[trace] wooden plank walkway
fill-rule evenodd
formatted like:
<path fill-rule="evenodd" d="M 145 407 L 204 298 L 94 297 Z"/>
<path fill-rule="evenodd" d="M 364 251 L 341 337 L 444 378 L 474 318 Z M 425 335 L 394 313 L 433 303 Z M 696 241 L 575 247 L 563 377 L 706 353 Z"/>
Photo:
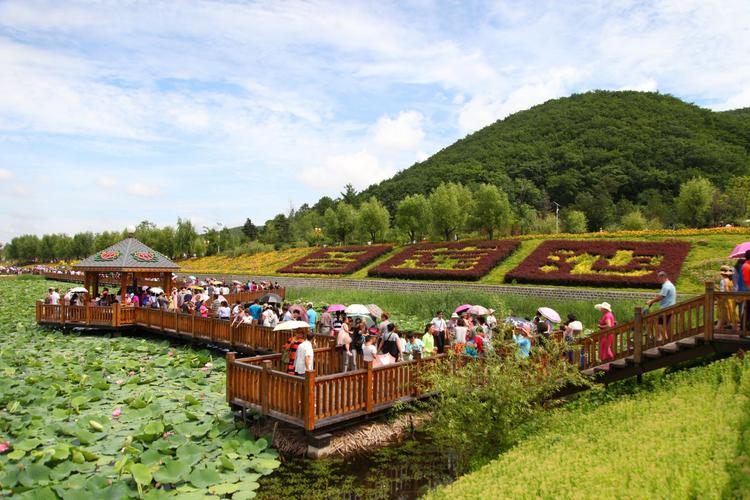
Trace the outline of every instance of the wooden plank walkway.
<path fill-rule="evenodd" d="M 289 336 L 289 332 L 277 332 L 255 325 L 242 325 L 232 328 L 228 321 L 134 307 L 73 307 L 44 305 L 40 301 L 37 305 L 37 322 L 43 324 L 117 328 L 134 326 L 154 332 L 227 347 L 232 351 L 227 354 L 227 401 L 233 408 L 254 410 L 265 416 L 304 428 L 308 432 L 321 432 L 334 426 L 368 417 L 388 409 L 400 402 L 412 401 L 425 397 L 422 375 L 447 357 L 442 355 L 375 368 L 370 366 L 346 373 L 339 372 L 340 355 L 334 349 L 335 338 L 327 335 L 316 335 L 315 368 L 304 376 L 288 375 L 281 363 L 281 351 Z M 743 336 L 715 331 L 715 310 L 729 301 L 733 304 L 750 303 L 750 293 L 714 293 L 713 284 L 708 284 L 705 294 L 660 311 L 645 315 L 637 308 L 633 320 L 597 333 L 570 346 L 572 362 L 585 374 L 605 383 L 641 375 L 646 372 L 716 353 L 726 354 L 749 349 L 748 326 L 744 319 L 739 326 Z M 611 343 L 614 357 L 602 360 L 599 347 L 602 342 Z M 234 351 L 271 351 L 270 355 L 238 358 Z"/>

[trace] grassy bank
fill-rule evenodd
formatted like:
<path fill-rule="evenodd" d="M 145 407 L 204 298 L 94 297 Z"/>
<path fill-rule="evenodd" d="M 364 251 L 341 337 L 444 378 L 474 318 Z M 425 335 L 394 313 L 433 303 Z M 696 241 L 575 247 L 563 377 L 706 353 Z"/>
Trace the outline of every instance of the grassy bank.
<path fill-rule="evenodd" d="M 719 267 L 725 263 L 731 263 L 726 258 L 735 245 L 750 239 L 750 228 L 734 228 L 694 230 L 627 231 L 604 233 L 546 235 L 528 235 L 517 237 L 523 241 L 518 250 L 505 261 L 501 263 L 479 282 L 487 284 L 503 284 L 505 275 L 527 257 L 539 244 L 547 239 L 558 239 L 656 241 L 672 239 L 691 243 L 692 247 L 683 267 L 681 276 L 677 284 L 679 290 L 684 293 L 702 293 L 705 280 L 716 280 Z M 234 258 L 218 256 L 184 260 L 180 262 L 184 272 L 217 273 L 234 273 L 264 275 L 277 275 L 278 269 L 297 260 L 314 249 L 308 248 L 295 248 L 274 252 L 266 252 Z M 351 275 L 337 277 L 366 278 L 368 270 L 388 259 L 404 247 L 397 247 L 391 252 Z"/>
<path fill-rule="evenodd" d="M 434 491 L 428 498 L 486 498 L 489 491 L 499 498 L 747 498 L 750 484 L 748 472 L 750 441 L 750 360 L 734 357 L 702 367 L 666 375 L 651 375 L 641 387 L 626 383 L 601 394 L 585 394 L 579 401 L 549 413 L 540 420 L 524 427 L 519 444 L 479 470 L 463 477 L 451 485 Z"/>

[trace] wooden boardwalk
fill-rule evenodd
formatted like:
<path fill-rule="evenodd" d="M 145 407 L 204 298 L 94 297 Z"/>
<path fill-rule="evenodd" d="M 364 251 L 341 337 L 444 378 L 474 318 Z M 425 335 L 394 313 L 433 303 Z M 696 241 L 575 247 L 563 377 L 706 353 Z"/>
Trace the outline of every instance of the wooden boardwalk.
<path fill-rule="evenodd" d="M 425 397 L 422 375 L 447 357 L 442 355 L 375 368 L 370 366 L 346 373 L 340 373 L 340 355 L 334 348 L 335 337 L 316 334 L 315 369 L 304 376 L 288 375 L 281 363 L 281 351 L 289 336 L 289 332 L 277 332 L 255 325 L 230 326 L 229 321 L 134 307 L 75 307 L 43 305 L 40 301 L 37 305 L 37 322 L 41 324 L 113 329 L 138 327 L 157 333 L 228 348 L 226 398 L 234 409 L 250 410 L 304 429 L 310 433 L 320 433 L 334 427 L 382 412 L 401 402 L 413 401 Z M 709 283 L 705 294 L 660 311 L 644 315 L 640 309 L 636 309 L 634 319 L 609 330 L 598 332 L 570 346 L 572 362 L 585 374 L 605 383 L 641 375 L 646 372 L 715 353 L 725 354 L 750 349 L 747 324 L 742 320 L 739 334 L 716 330 L 715 315 L 717 308 L 729 301 L 735 303 L 750 302 L 750 293 L 718 293 Z M 601 360 L 599 352 L 600 341 L 611 336 L 614 358 Z M 236 352 L 272 352 L 267 355 L 238 358 Z"/>

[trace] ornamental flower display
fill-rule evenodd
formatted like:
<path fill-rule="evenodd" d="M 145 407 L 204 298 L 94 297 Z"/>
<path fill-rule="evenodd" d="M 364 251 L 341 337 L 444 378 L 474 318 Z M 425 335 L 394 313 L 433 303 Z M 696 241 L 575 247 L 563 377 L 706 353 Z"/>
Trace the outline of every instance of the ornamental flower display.
<path fill-rule="evenodd" d="M 585 285 L 617 287 L 653 287 L 659 285 L 658 271 L 666 271 L 673 282 L 677 280 L 684 261 L 690 249 L 690 244 L 683 242 L 641 242 L 578 240 L 550 240 L 540 244 L 522 263 L 505 275 L 505 282 L 563 285 Z"/>
<path fill-rule="evenodd" d="M 510 255 L 520 245 L 519 241 L 509 240 L 486 240 L 448 243 L 432 243 L 415 245 L 405 249 L 383 263 L 369 270 L 369 276 L 397 278 L 440 279 L 477 280 L 489 272 L 499 263 Z"/>
<path fill-rule="evenodd" d="M 109 262 L 117 259 L 121 254 L 120 250 L 106 251 L 106 250 L 98 253 L 94 258 L 97 261 Z"/>
<path fill-rule="evenodd" d="M 155 253 L 147 251 L 138 251 L 136 252 L 132 252 L 131 255 L 136 261 L 141 262 L 158 262 L 159 260 L 158 256 Z"/>
<path fill-rule="evenodd" d="M 278 270 L 277 272 L 284 273 L 313 274 L 349 274 L 361 268 L 392 249 L 392 245 L 365 245 L 363 246 L 350 246 L 322 248 Z"/>

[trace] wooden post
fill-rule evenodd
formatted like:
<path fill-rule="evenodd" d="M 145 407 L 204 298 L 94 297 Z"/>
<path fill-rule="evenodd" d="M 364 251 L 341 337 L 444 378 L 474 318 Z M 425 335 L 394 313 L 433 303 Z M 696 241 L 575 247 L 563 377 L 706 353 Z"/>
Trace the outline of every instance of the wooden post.
<path fill-rule="evenodd" d="M 643 333 L 643 324 L 642 320 L 643 316 L 642 311 L 642 307 L 636 307 L 634 317 L 634 360 L 636 364 L 640 364 L 642 361 Z"/>
<path fill-rule="evenodd" d="M 715 297 L 714 292 L 714 283 L 708 280 L 705 284 L 706 288 L 704 308 L 704 338 L 706 342 L 712 341 L 714 336 L 714 301 Z"/>
<path fill-rule="evenodd" d="M 121 304 L 125 304 L 126 302 L 127 290 L 127 273 L 123 271 L 120 274 L 120 290 Z"/>
<path fill-rule="evenodd" d="M 304 426 L 305 430 L 312 431 L 315 425 L 315 378 L 316 372 L 313 370 L 306 370 L 303 389 L 303 404 Z"/>
<path fill-rule="evenodd" d="M 160 328 L 163 333 L 164 331 L 164 313 L 163 309 L 159 308 L 160 314 Z"/>
<path fill-rule="evenodd" d="M 119 327 L 120 325 L 120 304 L 116 302 L 114 302 L 111 307 L 112 307 L 112 326 L 115 327 Z"/>
<path fill-rule="evenodd" d="M 269 383 L 270 373 L 272 362 L 269 360 L 263 360 L 263 370 L 261 374 L 260 390 L 261 394 L 261 413 L 264 417 L 268 415 L 269 397 Z"/>
<path fill-rule="evenodd" d="M 226 400 L 229 404 L 231 401 L 233 390 L 233 377 L 234 365 L 236 353 L 231 351 L 227 353 L 226 360 Z"/>
<path fill-rule="evenodd" d="M 229 343 L 230 347 L 234 347 L 235 342 L 234 339 L 234 333 L 236 328 L 239 328 L 239 323 L 238 325 L 233 327 L 232 324 L 233 320 L 230 321 L 229 330 Z"/>
<path fill-rule="evenodd" d="M 36 301 L 36 321 L 38 324 L 41 320 L 41 305 L 40 301 Z"/>
<path fill-rule="evenodd" d="M 366 363 L 366 368 L 367 372 L 366 377 L 366 395 L 365 393 L 366 408 L 365 410 L 367 414 L 371 414 L 373 410 L 374 394 L 374 381 L 373 364 L 371 360 Z"/>
<path fill-rule="evenodd" d="M 91 308 L 92 306 L 87 302 L 85 305 L 85 315 L 86 324 L 89 325 L 91 324 Z"/>
<path fill-rule="evenodd" d="M 191 317 L 190 334 L 193 339 L 195 336 L 195 326 L 194 328 L 195 320 L 195 315 L 194 313 L 190 315 L 192 316 Z"/>
<path fill-rule="evenodd" d="M 421 356 L 417 358 L 415 366 L 414 387 L 414 395 L 415 399 L 419 399 L 421 395 L 419 386 L 421 377 L 421 373 L 422 363 L 423 358 Z"/>
<path fill-rule="evenodd" d="M 61 321 L 64 326 L 66 322 L 66 316 L 64 300 L 61 299 L 59 302 L 60 305 Z"/>

